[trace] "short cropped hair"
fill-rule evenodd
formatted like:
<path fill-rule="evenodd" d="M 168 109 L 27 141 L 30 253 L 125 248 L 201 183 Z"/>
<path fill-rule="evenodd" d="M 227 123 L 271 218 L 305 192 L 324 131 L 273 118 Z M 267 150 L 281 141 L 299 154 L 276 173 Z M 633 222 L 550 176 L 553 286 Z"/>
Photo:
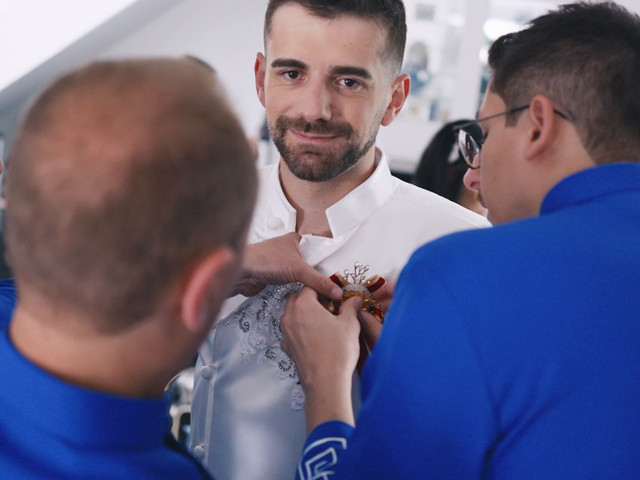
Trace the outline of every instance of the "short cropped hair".
<path fill-rule="evenodd" d="M 96 317 L 104 330 L 118 330 L 153 314 L 162 306 L 171 287 L 202 257 L 218 246 L 241 248 L 257 192 L 255 166 L 243 129 L 229 105 L 214 72 L 189 58 L 95 62 L 61 78 L 39 95 L 23 121 L 8 162 L 6 232 L 8 255 L 21 296 L 31 291 L 53 304 L 60 303 Z"/>
<path fill-rule="evenodd" d="M 561 6 L 556 10 L 533 20 L 526 29 L 503 36 L 493 43 L 489 51 L 489 65 L 493 72 L 491 89 L 501 97 L 508 108 L 526 105 L 535 94 L 544 94 L 554 102 L 557 109 L 571 115 L 583 145 L 597 164 L 626 161 L 639 162 L 640 155 L 640 18 L 613 2 L 590 3 L 580 2 Z"/>
<path fill-rule="evenodd" d="M 387 40 L 383 58 L 389 61 L 394 75 L 398 75 L 402 65 L 406 41 L 406 14 L 402 0 L 270 0 L 265 14 L 264 31 L 264 44 L 266 49 L 271 32 L 272 18 L 276 10 L 283 5 L 290 3 L 299 4 L 312 14 L 320 18 L 331 19 L 341 16 L 352 16 L 367 20 L 372 20 L 378 23 L 386 33 Z"/>

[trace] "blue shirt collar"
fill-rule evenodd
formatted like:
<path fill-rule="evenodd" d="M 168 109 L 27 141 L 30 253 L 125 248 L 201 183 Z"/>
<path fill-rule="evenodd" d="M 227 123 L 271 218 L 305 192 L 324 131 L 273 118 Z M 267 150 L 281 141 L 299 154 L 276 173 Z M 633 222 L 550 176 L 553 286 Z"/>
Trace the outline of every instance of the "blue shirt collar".
<path fill-rule="evenodd" d="M 16 350 L 9 337 L 8 330 L 4 329 L 0 334 L 0 404 L 7 415 L 18 416 L 23 420 L 52 435 L 67 439 L 68 443 L 106 448 L 114 446 L 121 448 L 131 447 L 154 446 L 162 443 L 170 427 L 168 412 L 169 398 L 149 400 L 121 397 L 87 389 L 66 382 L 48 373 L 29 361 Z"/>
<path fill-rule="evenodd" d="M 640 164 L 634 163 L 615 163 L 589 168 L 576 173 L 564 179 L 552 188 L 543 201 L 541 208 L 541 215 L 555 212 L 567 206 L 586 203 L 600 197 L 627 191 L 640 191 Z"/>

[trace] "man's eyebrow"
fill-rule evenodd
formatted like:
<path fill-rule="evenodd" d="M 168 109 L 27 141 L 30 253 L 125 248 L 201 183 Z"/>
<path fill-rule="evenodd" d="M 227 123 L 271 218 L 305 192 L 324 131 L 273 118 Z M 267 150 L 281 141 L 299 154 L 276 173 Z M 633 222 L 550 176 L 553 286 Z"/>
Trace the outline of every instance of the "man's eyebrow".
<path fill-rule="evenodd" d="M 290 67 L 304 70 L 308 68 L 306 64 L 298 60 L 292 59 L 288 59 L 285 58 L 281 59 L 276 59 L 271 63 L 271 67 L 274 68 Z"/>
<path fill-rule="evenodd" d="M 363 68 L 350 66 L 336 66 L 331 69 L 332 75 L 346 75 L 358 77 L 368 81 L 374 78 L 369 71 Z M 307 64 L 296 59 L 280 58 L 274 60 L 271 64 L 271 68 L 294 68 L 302 70 L 306 70 L 309 68 Z"/>
<path fill-rule="evenodd" d="M 332 73 L 335 75 L 346 75 L 359 77 L 366 80 L 370 80 L 373 78 L 369 71 L 363 68 L 347 66 L 337 66 L 332 69 Z"/>

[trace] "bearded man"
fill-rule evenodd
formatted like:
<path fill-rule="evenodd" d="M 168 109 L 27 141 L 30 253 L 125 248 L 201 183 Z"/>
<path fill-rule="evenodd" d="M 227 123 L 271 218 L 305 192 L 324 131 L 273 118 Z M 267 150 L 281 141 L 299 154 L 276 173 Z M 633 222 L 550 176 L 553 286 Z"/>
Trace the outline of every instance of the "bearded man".
<path fill-rule="evenodd" d="M 391 123 L 398 115 L 409 92 L 410 82 L 408 74 L 399 75 L 406 39 L 405 11 L 401 0 L 372 1 L 272 0 L 267 7 L 264 32 L 265 53 L 258 53 L 254 68 L 258 96 L 265 109 L 270 133 L 280 153 L 279 161 L 261 170 L 259 198 L 248 241 L 255 245 L 285 235 L 304 260 L 325 278 L 338 272 L 350 282 L 364 282 L 376 274 L 392 284 L 411 254 L 419 245 L 448 233 L 488 225 L 486 219 L 443 198 L 392 177 L 386 157 L 375 145 L 378 129 Z M 279 324 L 287 295 L 299 289 L 305 278 L 290 278 L 299 282 L 268 285 L 261 292 L 246 291 L 229 300 L 199 354 L 192 407 L 191 449 L 218 479 L 272 479 L 293 478 L 306 434 L 303 392 L 292 360 L 280 349 L 281 334 Z"/>

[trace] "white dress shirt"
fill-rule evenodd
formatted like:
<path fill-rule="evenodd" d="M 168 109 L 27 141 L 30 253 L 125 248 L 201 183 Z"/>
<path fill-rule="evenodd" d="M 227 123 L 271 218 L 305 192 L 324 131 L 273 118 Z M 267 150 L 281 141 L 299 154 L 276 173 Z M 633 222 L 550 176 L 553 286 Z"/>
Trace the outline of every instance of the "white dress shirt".
<path fill-rule="evenodd" d="M 217 480 L 277 480 L 293 478 L 306 436 L 304 409 L 304 392 L 299 384 L 294 364 L 280 348 L 281 335 L 279 322 L 288 294 L 299 289 L 299 284 L 270 286 L 251 299 L 239 295 L 225 302 L 220 317 L 201 349 L 197 366 L 191 417 L 191 450 L 205 465 Z M 392 282 L 396 281 L 401 269 L 416 248 L 426 242 L 451 232 L 490 225 L 486 219 L 448 200 L 391 176 L 386 157 L 377 150 L 378 165 L 369 178 L 326 211 L 332 238 L 304 234 L 300 243 L 301 252 L 306 261 L 324 275 L 353 270 L 355 262 L 369 267 L 366 277 L 377 274 Z M 280 185 L 277 163 L 261 169 L 259 197 L 249 236 L 251 244 L 296 230 L 296 211 L 287 200 Z M 354 399 L 358 401 L 356 377 Z"/>

